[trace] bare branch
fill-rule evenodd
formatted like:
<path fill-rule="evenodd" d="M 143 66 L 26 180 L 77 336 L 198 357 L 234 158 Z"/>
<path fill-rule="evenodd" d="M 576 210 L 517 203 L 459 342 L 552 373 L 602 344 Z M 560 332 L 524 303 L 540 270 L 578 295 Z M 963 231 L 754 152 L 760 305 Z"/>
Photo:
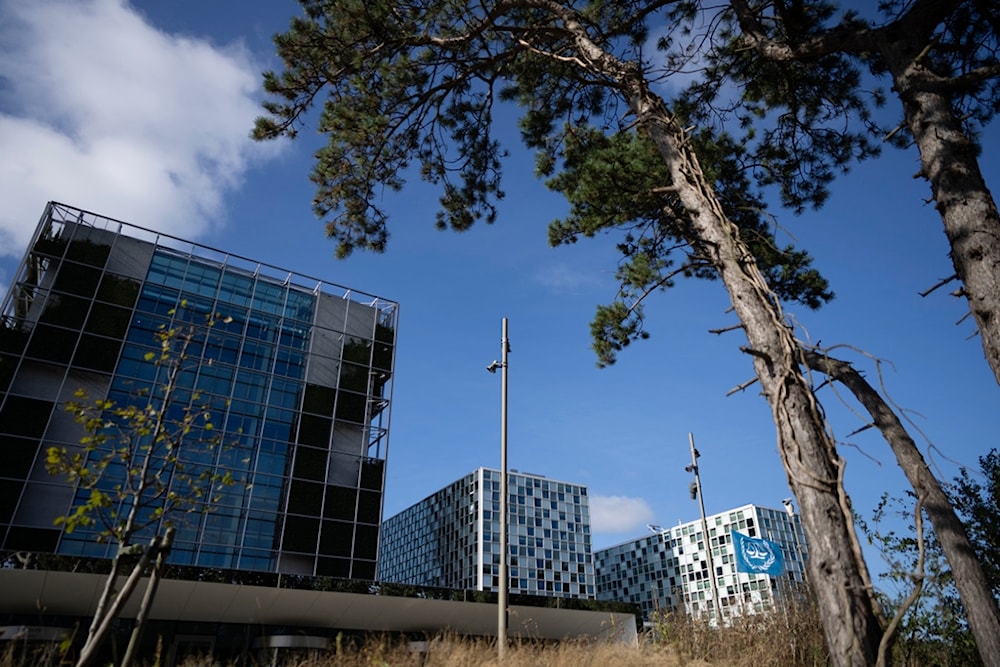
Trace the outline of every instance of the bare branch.
<path fill-rule="evenodd" d="M 726 394 L 727 397 L 744 390 L 758 381 L 758 377 L 753 377 L 747 381 L 729 390 Z"/>
<path fill-rule="evenodd" d="M 709 329 L 708 332 L 713 334 L 720 335 L 727 332 L 735 330 L 739 330 L 744 328 L 742 324 L 737 324 L 722 328 L 714 329 Z"/>
<path fill-rule="evenodd" d="M 665 275 L 644 290 L 642 294 L 629 306 L 628 314 L 632 314 L 642 301 L 659 288 L 673 278 L 683 273 L 690 266 L 686 264 L 676 270 Z"/>
<path fill-rule="evenodd" d="M 923 292 L 919 292 L 920 297 L 926 297 L 930 294 L 936 290 L 953 281 L 958 280 L 957 274 L 954 274 L 949 277 L 941 280 L 937 283 Z"/>
<path fill-rule="evenodd" d="M 951 502 L 898 417 L 882 397 L 851 364 L 814 349 L 802 349 L 802 359 L 809 367 L 832 377 L 846 386 L 864 406 L 888 443 L 916 495 L 918 506 L 926 511 L 951 568 L 955 583 L 967 613 L 982 627 L 997 622 L 998 612 L 991 588 L 970 543 L 968 535 Z M 887 641 L 883 635 L 883 644 Z"/>
<path fill-rule="evenodd" d="M 848 438 L 875 427 L 875 425 L 872 421 L 863 426 L 854 430 L 846 436 Z"/>

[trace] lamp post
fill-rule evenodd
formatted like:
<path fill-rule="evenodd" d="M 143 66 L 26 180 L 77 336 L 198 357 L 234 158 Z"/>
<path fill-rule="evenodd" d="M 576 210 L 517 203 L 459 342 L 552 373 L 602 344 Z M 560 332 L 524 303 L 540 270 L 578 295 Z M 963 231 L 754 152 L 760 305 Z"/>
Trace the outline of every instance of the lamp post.
<path fill-rule="evenodd" d="M 691 498 L 699 500 L 701 522 L 706 549 L 709 571 L 712 595 L 713 609 L 719 623 L 721 619 L 721 610 L 719 606 L 719 599 L 717 589 L 716 575 L 713 561 L 711 540 L 708 530 L 699 471 L 697 459 L 701 456 L 694 444 L 693 434 L 689 432 L 689 440 L 692 460 L 691 464 L 685 467 L 686 471 L 694 474 L 694 481 L 691 485 Z"/>
<path fill-rule="evenodd" d="M 501 368 L 501 432 L 500 509 L 500 550 L 497 633 L 498 659 L 502 660 L 506 649 L 507 633 L 507 604 L 509 583 L 508 570 L 507 541 L 508 527 L 508 508 L 507 415 L 508 377 L 508 355 L 509 351 L 508 328 L 508 320 L 505 316 L 502 321 L 501 362 L 494 360 L 486 369 L 491 373 L 495 373 L 497 368 Z"/>

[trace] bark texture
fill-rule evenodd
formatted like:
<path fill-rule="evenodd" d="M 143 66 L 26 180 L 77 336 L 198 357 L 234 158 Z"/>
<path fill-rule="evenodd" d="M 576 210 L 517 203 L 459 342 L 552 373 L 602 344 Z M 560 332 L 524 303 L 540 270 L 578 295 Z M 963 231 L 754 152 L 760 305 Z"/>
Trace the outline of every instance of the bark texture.
<path fill-rule="evenodd" d="M 856 55 L 878 54 L 885 72 L 892 78 L 894 91 L 902 103 L 904 118 L 919 151 L 922 177 L 929 183 L 951 249 L 950 256 L 978 328 L 987 361 L 1000 384 L 1000 213 L 978 165 L 978 145 L 968 134 L 956 110 L 956 100 L 966 91 L 997 75 L 996 65 L 979 72 L 933 72 L 927 57 L 935 45 L 935 31 L 964 0 L 917 0 L 895 21 L 879 29 L 838 27 L 783 42 L 771 39 L 746 0 L 731 0 L 747 44 L 766 58 L 783 63 L 837 52 Z M 964 584 L 958 588 L 982 661 L 990 667 L 1000 667 L 1000 614 L 977 561 L 967 541 L 959 536 L 965 532 L 947 498 L 932 492 L 928 478 L 922 474 L 909 478 L 917 494 L 926 496 L 924 505 L 936 531 L 944 531 L 940 538 L 952 544 L 945 553 L 955 573 L 961 572 Z M 884 427 L 883 433 L 896 453 L 901 435 L 890 423 L 888 407 L 868 406 L 873 397 L 866 392 L 866 398 L 857 397 L 870 410 L 878 410 Z M 909 477 L 923 461 L 912 460 L 912 452 L 899 461 Z M 853 377 L 854 386 L 863 389 Z"/>
<path fill-rule="evenodd" d="M 929 74 L 914 51 L 916 45 L 894 40 L 886 45 L 884 51 L 897 92 L 903 104 L 905 119 L 919 150 L 922 176 L 928 181 L 951 248 L 950 257 L 977 325 L 985 356 L 1000 385 L 1000 214 L 980 170 L 977 145 L 966 134 L 961 121 L 956 115 L 950 94 L 937 88 L 924 74 Z"/>
<path fill-rule="evenodd" d="M 982 340 L 985 357 L 1000 385 L 1000 213 L 978 165 L 978 145 L 969 135 L 955 107 L 955 100 L 989 79 L 1000 76 L 1000 62 L 980 71 L 956 73 L 933 71 L 926 60 L 935 45 L 935 29 L 963 4 L 963 0 L 916 0 L 898 20 L 878 29 L 839 27 L 806 36 L 795 35 L 786 41 L 772 40 L 746 0 L 731 0 L 747 45 L 766 58 L 778 62 L 802 61 L 833 53 L 861 55 L 878 54 L 893 82 L 893 89 L 903 105 L 904 118 L 919 150 L 922 176 L 929 184 L 951 248 L 951 258 Z"/>
<path fill-rule="evenodd" d="M 915 491 L 918 501 L 932 525 L 951 568 L 953 577 L 977 643 L 977 648 L 986 666 L 993 667 L 1000 664 L 1000 618 L 990 586 L 963 524 L 955 512 L 951 502 L 896 414 L 864 377 L 847 362 L 807 349 L 803 354 L 804 361 L 811 368 L 845 385 L 866 409 L 890 446 L 901 468 Z"/>
<path fill-rule="evenodd" d="M 673 186 L 692 217 L 690 243 L 714 265 L 726 287 L 749 342 L 745 350 L 750 355 L 777 428 L 779 450 L 791 488 L 799 502 L 802 521 L 810 546 L 808 573 L 818 601 L 829 651 L 834 665 L 855 666 L 875 664 L 882 632 L 881 615 L 873 596 L 870 578 L 853 527 L 853 521 L 842 478 L 844 463 L 826 429 L 825 422 L 811 390 L 797 363 L 798 347 L 776 301 L 753 258 L 720 207 L 694 155 L 685 146 L 681 129 L 667 114 L 660 101 L 638 84 L 633 86 L 632 103 L 642 124 L 656 143 L 672 175 Z"/>
<path fill-rule="evenodd" d="M 791 489 L 799 502 L 801 519 L 810 547 L 808 573 L 819 606 L 828 648 L 834 665 L 855 667 L 876 664 L 882 633 L 882 619 L 853 525 L 853 517 L 843 483 L 843 463 L 829 434 L 813 392 L 799 366 L 799 348 L 776 300 L 746 244 L 739 237 L 738 228 L 728 219 L 676 120 L 671 116 L 660 97 L 651 92 L 638 65 L 617 60 L 588 39 L 585 32 L 569 21 L 566 26 L 575 33 L 582 58 L 594 71 L 614 80 L 636 117 L 638 125 L 654 141 L 670 175 L 670 186 L 691 217 L 687 242 L 715 268 L 725 286 L 749 341 L 744 350 L 750 355 L 777 428 L 778 447 Z"/>

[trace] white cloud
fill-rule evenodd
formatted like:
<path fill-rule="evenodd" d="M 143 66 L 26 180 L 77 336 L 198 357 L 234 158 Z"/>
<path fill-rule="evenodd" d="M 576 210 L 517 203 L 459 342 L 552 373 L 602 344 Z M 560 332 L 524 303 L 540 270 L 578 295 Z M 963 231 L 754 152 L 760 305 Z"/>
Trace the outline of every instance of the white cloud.
<path fill-rule="evenodd" d="M 0 215 L 0 257 L 19 255 L 27 243 L 47 200 L 56 200 L 144 226 L 192 238 L 221 223 L 224 193 L 237 187 L 251 162 L 275 153 L 276 146 L 255 144 L 247 136 L 258 110 L 259 69 L 240 44 L 219 48 L 204 40 L 165 34 L 149 24 L 123 0 L 0 0 Z"/>
<path fill-rule="evenodd" d="M 551 263 L 534 273 L 534 280 L 549 291 L 557 295 L 574 293 L 582 289 L 601 284 L 599 278 L 592 272 L 579 269 L 564 263 Z"/>
<path fill-rule="evenodd" d="M 645 499 L 621 496 L 610 496 L 590 495 L 590 508 L 591 530 L 595 533 L 620 533 L 637 531 L 653 521 L 654 512 Z"/>

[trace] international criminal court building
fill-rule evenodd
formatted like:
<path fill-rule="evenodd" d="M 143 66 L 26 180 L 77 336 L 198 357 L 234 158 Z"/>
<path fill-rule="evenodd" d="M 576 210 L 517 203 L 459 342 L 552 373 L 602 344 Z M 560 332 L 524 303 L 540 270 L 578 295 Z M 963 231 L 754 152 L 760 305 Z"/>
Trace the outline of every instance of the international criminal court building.
<path fill-rule="evenodd" d="M 498 591 L 499 582 L 501 514 L 500 509 L 500 470 L 479 468 L 385 521 L 382 528 L 378 577 L 379 581 L 477 591 Z M 587 599 L 595 599 L 595 573 L 591 542 L 588 489 L 584 486 L 555 480 L 538 475 L 511 470 L 508 476 L 508 525 L 509 590 L 510 594 Z"/>
<path fill-rule="evenodd" d="M 163 384 L 162 370 L 148 359 L 161 351 L 156 331 L 204 325 L 203 333 L 188 350 L 192 363 L 185 366 L 178 383 L 208 404 L 221 446 L 209 464 L 239 480 L 224 489 L 210 511 L 188 514 L 179 520 L 169 563 L 195 567 L 374 580 L 387 449 L 387 430 L 398 306 L 392 302 L 53 202 L 46 209 L 4 301 L 0 326 L 0 437 L 4 461 L 0 469 L 0 551 L 109 558 L 118 546 L 97 541 L 100 525 L 64 531 L 53 523 L 84 500 L 70 483 L 47 473 L 46 454 L 48 447 L 78 448 L 84 430 L 64 407 L 81 388 L 91 399 L 107 398 L 120 406 L 136 404 L 139 389 Z M 159 527 L 153 525 L 136 539 L 144 544 Z M 108 470 L 109 485 L 123 478 Z"/>

